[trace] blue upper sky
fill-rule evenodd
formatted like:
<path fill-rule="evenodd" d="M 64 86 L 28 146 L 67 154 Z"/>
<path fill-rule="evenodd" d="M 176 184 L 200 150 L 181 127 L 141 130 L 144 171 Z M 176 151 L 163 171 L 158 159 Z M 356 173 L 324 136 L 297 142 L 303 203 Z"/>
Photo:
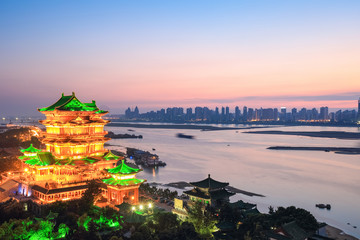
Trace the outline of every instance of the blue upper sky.
<path fill-rule="evenodd" d="M 74 91 L 85 101 L 93 99 L 108 106 L 116 113 L 129 106 L 139 105 L 143 109 L 172 106 L 219 105 L 244 105 L 263 106 L 262 100 L 245 102 L 246 98 L 266 97 L 273 99 L 280 95 L 279 101 L 267 101 L 269 105 L 263 107 L 298 106 L 308 103 L 308 107 L 326 104 L 319 96 L 334 96 L 334 102 L 329 101 L 329 107 L 352 107 L 348 98 L 338 100 L 340 96 L 356 96 L 360 94 L 360 46 L 360 1 L 331 1 L 327 0 L 297 1 L 249 1 L 53 1 L 31 1 L 1 0 L 0 5 L 0 78 L 1 84 L 0 115 L 31 114 L 36 112 L 36 108 L 51 104 L 64 92 L 68 94 Z M 302 96 L 312 96 L 310 103 L 306 98 L 294 101 Z M 288 95 L 289 102 L 284 101 Z"/>

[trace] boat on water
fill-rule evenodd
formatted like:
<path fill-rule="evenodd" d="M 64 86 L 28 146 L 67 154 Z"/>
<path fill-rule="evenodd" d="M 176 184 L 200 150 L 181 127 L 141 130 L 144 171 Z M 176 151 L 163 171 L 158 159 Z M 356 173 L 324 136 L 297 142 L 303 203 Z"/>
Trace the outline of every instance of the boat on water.
<path fill-rule="evenodd" d="M 315 206 L 322 209 L 327 208 L 325 209 L 329 210 L 331 209 L 331 205 L 329 204 L 316 204 Z"/>
<path fill-rule="evenodd" d="M 179 138 L 194 139 L 194 136 L 190 135 L 187 135 L 182 133 L 178 133 L 176 136 Z"/>

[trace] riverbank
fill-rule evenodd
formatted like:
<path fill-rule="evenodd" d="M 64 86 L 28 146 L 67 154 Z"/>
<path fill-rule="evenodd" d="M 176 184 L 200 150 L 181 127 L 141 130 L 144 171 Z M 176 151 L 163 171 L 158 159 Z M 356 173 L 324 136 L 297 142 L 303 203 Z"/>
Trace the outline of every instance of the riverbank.
<path fill-rule="evenodd" d="M 341 147 L 300 147 L 282 146 L 272 146 L 267 148 L 267 149 L 276 150 L 291 150 L 310 151 L 318 151 L 333 152 L 339 154 L 360 154 L 360 148 Z"/>
<path fill-rule="evenodd" d="M 332 131 L 319 131 L 315 132 L 299 131 L 252 131 L 248 132 L 244 132 L 244 133 L 251 134 L 264 134 L 285 135 L 305 136 L 309 137 L 328 138 L 332 138 L 348 140 L 355 140 L 360 139 L 360 133 L 358 132 L 352 132 Z"/>
<path fill-rule="evenodd" d="M 341 229 L 328 225 L 326 225 L 325 228 L 325 232 L 327 237 L 332 239 L 341 240 L 357 240 L 359 239 L 355 237 L 347 234 L 345 233 Z"/>
<path fill-rule="evenodd" d="M 234 130 L 249 129 L 264 128 L 268 128 L 263 126 L 249 127 L 219 127 L 208 125 L 200 125 L 172 124 L 148 124 L 132 123 L 128 123 L 112 122 L 107 125 L 108 126 L 113 127 L 117 127 L 138 128 L 145 128 L 166 129 L 189 129 L 205 131 L 227 130 Z"/>

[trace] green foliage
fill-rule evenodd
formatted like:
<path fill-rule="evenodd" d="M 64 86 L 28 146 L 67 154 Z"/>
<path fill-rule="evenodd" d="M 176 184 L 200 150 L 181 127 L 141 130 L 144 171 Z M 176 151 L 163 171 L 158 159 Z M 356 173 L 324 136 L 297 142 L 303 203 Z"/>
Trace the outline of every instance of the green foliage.
<path fill-rule="evenodd" d="M 30 216 L 30 213 L 25 211 L 24 211 L 22 203 L 20 203 L 13 199 L 11 199 L 5 202 L 1 203 L 0 204 L 0 224 L 11 219 L 25 219 Z"/>
<path fill-rule="evenodd" d="M 180 227 L 179 230 L 179 239 L 191 240 L 198 239 L 199 239 L 198 234 L 196 232 L 195 228 L 193 224 L 188 222 L 183 222 Z"/>
<path fill-rule="evenodd" d="M 188 216 L 187 221 L 193 224 L 197 233 L 203 238 L 211 238 L 212 236 L 212 232 L 217 231 L 216 226 L 215 226 L 217 222 L 213 215 L 208 211 L 206 211 L 201 203 L 197 202 L 196 202 L 192 208 L 191 207 Z"/>
<path fill-rule="evenodd" d="M 29 128 L 23 127 L 22 128 L 16 129 L 11 129 L 5 132 L 0 134 L 0 148 L 19 147 L 21 143 L 24 139 L 30 139 L 31 137 L 31 132 Z"/>
<path fill-rule="evenodd" d="M 318 228 L 318 224 L 317 221 L 313 215 L 309 212 L 303 209 L 294 207 L 295 206 L 291 206 L 286 208 L 282 207 L 279 207 L 274 213 L 270 215 L 271 222 L 276 226 L 280 226 L 283 224 L 288 223 L 294 221 L 302 228 L 306 231 L 314 231 Z"/>
<path fill-rule="evenodd" d="M 110 230 L 114 231 L 122 228 L 121 223 L 123 222 L 121 218 L 122 218 L 116 211 L 108 207 L 107 208 L 101 209 L 93 208 L 90 212 L 89 210 L 89 215 L 86 213 L 79 217 L 77 224 L 79 228 L 83 228 L 86 231 L 93 231 Z"/>
<path fill-rule="evenodd" d="M 158 188 L 155 186 L 151 186 L 147 183 L 143 183 L 142 185 L 141 183 L 139 190 L 140 192 L 150 196 L 164 198 L 171 200 L 178 196 L 178 192 L 176 191 L 170 191 L 167 187 L 166 189 Z"/>
<path fill-rule="evenodd" d="M 224 204 L 220 209 L 219 217 L 218 218 L 219 222 L 228 222 L 236 224 L 237 222 L 241 221 L 241 219 L 242 217 L 240 212 L 232 209 L 229 204 Z"/>
<path fill-rule="evenodd" d="M 268 209 L 271 214 L 259 214 L 248 216 L 240 227 L 237 233 L 239 237 L 243 237 L 245 239 L 252 239 L 252 240 L 265 238 L 265 232 L 270 230 L 272 226 L 273 227 L 279 227 L 287 223 L 294 221 L 296 222 L 298 226 L 302 228 L 306 231 L 311 232 L 317 229 L 318 225 L 316 220 L 311 213 L 303 209 L 292 206 L 286 208 L 280 207 L 275 211 L 271 208 Z"/>
<path fill-rule="evenodd" d="M 79 218 L 77 222 L 78 226 L 79 227 L 83 227 L 87 232 L 89 229 L 89 223 L 91 220 L 91 219 L 86 213 L 84 214 Z"/>
<path fill-rule="evenodd" d="M 166 229 L 171 230 L 176 228 L 179 226 L 179 222 L 176 215 L 173 214 L 169 212 L 157 212 L 155 216 L 156 222 L 158 226 L 157 226 L 160 232 Z"/>
<path fill-rule="evenodd" d="M 274 208 L 271 206 L 269 206 L 269 213 L 270 215 L 274 213 Z"/>
<path fill-rule="evenodd" d="M 91 180 L 88 185 L 88 189 L 85 192 L 81 199 L 81 203 L 80 205 L 83 211 L 83 212 L 87 212 L 91 207 L 94 203 L 100 199 L 101 195 L 101 188 L 100 184 L 96 181 L 95 180 Z"/>
<path fill-rule="evenodd" d="M 270 230 L 270 224 L 268 215 L 264 214 L 255 214 L 257 215 L 252 215 L 246 218 L 242 225 L 240 226 L 239 231 L 239 235 L 244 237 L 244 239 L 248 239 L 257 240 L 266 239 L 265 236 L 265 231 Z"/>
<path fill-rule="evenodd" d="M 54 225 L 52 222 L 45 220 L 34 221 L 27 218 L 28 219 L 20 220 L 12 219 L 7 222 L 3 223 L 0 227 L 0 238 L 5 240 L 10 239 L 27 239 L 31 240 L 46 239 L 50 239 L 54 237 L 53 235 Z"/>
<path fill-rule="evenodd" d="M 58 233 L 57 238 L 65 238 L 67 234 L 68 235 L 70 231 L 70 229 L 66 224 L 62 223 L 61 223 L 58 228 Z"/>

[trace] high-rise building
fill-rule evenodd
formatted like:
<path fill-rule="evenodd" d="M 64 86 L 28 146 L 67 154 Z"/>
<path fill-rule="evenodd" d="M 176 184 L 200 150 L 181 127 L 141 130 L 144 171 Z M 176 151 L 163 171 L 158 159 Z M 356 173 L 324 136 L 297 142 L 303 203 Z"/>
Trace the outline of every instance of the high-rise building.
<path fill-rule="evenodd" d="M 262 109 L 261 120 L 264 121 L 273 121 L 275 120 L 274 115 L 274 109 L 270 108 L 266 108 L 268 109 Z"/>
<path fill-rule="evenodd" d="M 247 116 L 248 116 L 247 120 L 250 121 L 252 121 L 254 118 L 254 112 L 253 108 L 249 108 L 248 111 Z"/>
<path fill-rule="evenodd" d="M 296 121 L 297 119 L 297 109 L 295 108 L 294 107 L 291 111 L 291 117 L 292 121 Z"/>
<path fill-rule="evenodd" d="M 278 109 L 276 108 L 274 108 L 274 120 L 277 121 L 279 120 L 279 115 L 278 117 L 279 113 L 278 115 Z"/>
<path fill-rule="evenodd" d="M 246 106 L 244 106 L 243 109 L 243 121 L 247 121 L 248 119 L 248 111 Z"/>
<path fill-rule="evenodd" d="M 195 118 L 198 122 L 199 121 L 203 119 L 203 108 L 199 107 L 196 107 L 195 110 Z"/>
<path fill-rule="evenodd" d="M 281 107 L 280 116 L 280 121 L 286 121 L 286 107 Z"/>
<path fill-rule="evenodd" d="M 225 115 L 226 122 L 229 122 L 230 120 L 230 113 L 228 105 L 226 108 L 226 117 Z"/>
<path fill-rule="evenodd" d="M 319 119 L 322 120 L 328 120 L 329 118 L 328 107 L 321 107 L 320 110 Z"/>
<path fill-rule="evenodd" d="M 192 119 L 192 108 L 187 108 L 186 111 L 186 120 L 188 120 L 188 121 Z"/>
<path fill-rule="evenodd" d="M 235 122 L 238 122 L 240 120 L 240 116 L 241 114 L 240 110 L 238 106 L 236 106 L 235 109 Z"/>

